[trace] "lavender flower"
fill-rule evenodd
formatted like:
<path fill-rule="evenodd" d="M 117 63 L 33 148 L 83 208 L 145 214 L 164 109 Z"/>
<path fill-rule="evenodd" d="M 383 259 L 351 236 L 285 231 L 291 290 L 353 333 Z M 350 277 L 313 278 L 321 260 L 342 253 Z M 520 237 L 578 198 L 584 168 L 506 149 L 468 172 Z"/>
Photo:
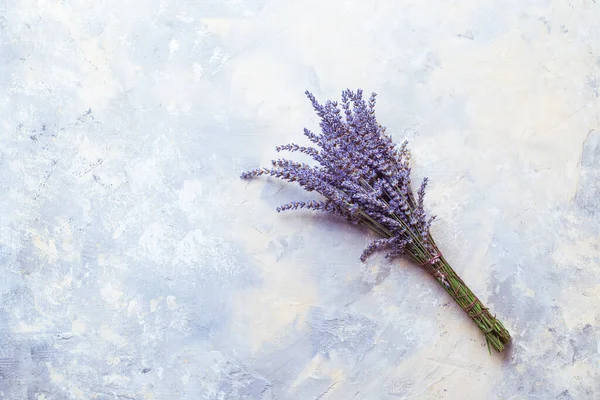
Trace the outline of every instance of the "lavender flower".
<path fill-rule="evenodd" d="M 463 282 L 441 254 L 429 232 L 434 216 L 429 217 L 423 207 L 428 179 L 423 180 L 415 196 L 411 182 L 410 153 L 405 142 L 397 147 L 375 117 L 376 94 L 372 94 L 368 100 L 363 99 L 361 91 L 344 90 L 339 104 L 333 100 L 321 105 L 310 92 L 306 94 L 320 119 L 321 133 L 317 134 L 304 128 L 304 135 L 316 146 L 301 146 L 293 143 L 276 147 L 277 151 L 301 152 L 314 160 L 315 164 L 311 165 L 286 159 L 272 160 L 272 168 L 261 168 L 242 173 L 241 177 L 246 178 L 267 175 L 297 183 L 309 192 L 316 191 L 322 198 L 306 202 L 293 202 L 277 207 L 278 212 L 303 208 L 321 211 L 346 218 L 352 223 L 364 225 L 380 236 L 364 250 L 360 260 L 365 261 L 373 252 L 386 248 L 388 258 L 406 255 L 427 270 L 463 309 L 484 333 L 489 347 L 501 351 L 510 340 L 510 334 Z"/>
<path fill-rule="evenodd" d="M 273 160 L 271 168 L 251 170 L 242 174 L 242 179 L 266 174 L 299 184 L 307 190 L 319 192 L 325 198 L 308 202 L 293 202 L 277 208 L 277 212 L 302 208 L 324 211 L 364 225 L 384 237 L 368 246 L 360 259 L 365 259 L 376 250 L 387 248 L 389 258 L 408 253 L 419 262 L 424 262 L 431 258 L 436 249 L 429 239 L 429 228 L 433 218 L 428 218 L 424 208 L 424 200 L 427 177 L 423 182 L 415 198 L 411 188 L 410 171 L 410 153 L 405 142 L 398 149 L 375 118 L 376 94 L 372 94 L 368 101 L 363 100 L 362 91 L 344 90 L 342 94 L 341 108 L 337 102 L 327 101 L 324 105 L 320 104 L 310 92 L 305 92 L 321 121 L 321 134 L 315 134 L 305 128 L 304 133 L 317 147 L 304 147 L 293 143 L 276 147 L 277 151 L 301 152 L 311 157 L 318 165 L 313 166 L 284 159 Z"/>

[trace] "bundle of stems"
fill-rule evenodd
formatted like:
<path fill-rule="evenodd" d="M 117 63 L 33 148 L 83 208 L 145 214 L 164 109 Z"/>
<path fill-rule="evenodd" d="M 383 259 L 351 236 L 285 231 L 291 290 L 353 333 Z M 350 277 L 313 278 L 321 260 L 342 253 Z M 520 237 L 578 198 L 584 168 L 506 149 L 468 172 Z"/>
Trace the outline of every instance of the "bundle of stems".
<path fill-rule="evenodd" d="M 352 223 L 367 227 L 380 237 L 366 248 L 360 259 L 364 261 L 372 253 L 381 249 L 387 249 L 387 258 L 405 256 L 429 272 L 484 333 L 488 346 L 500 352 L 510 340 L 510 335 L 499 320 L 495 318 L 459 277 L 441 253 L 430 233 L 430 227 L 435 217 L 428 217 L 424 207 L 424 198 L 428 179 L 424 179 L 415 196 L 411 183 L 410 152 L 405 141 L 399 148 L 395 145 L 383 126 L 378 123 L 375 116 L 376 94 L 372 94 L 368 101 L 363 99 L 361 90 L 356 91 L 346 90 L 342 92 L 341 106 L 333 100 L 321 105 L 310 92 L 305 92 L 320 119 L 321 134 L 316 134 L 305 128 L 304 134 L 317 147 L 301 146 L 294 143 L 276 147 L 277 151 L 301 152 L 311 157 L 317 165 L 310 165 L 285 159 L 272 160 L 272 168 L 260 168 L 242 173 L 241 178 L 247 178 L 268 175 L 297 183 L 306 190 L 318 192 L 323 198 L 306 202 L 292 202 L 277 208 L 277 212 L 301 208 L 323 211 L 345 218 Z"/>

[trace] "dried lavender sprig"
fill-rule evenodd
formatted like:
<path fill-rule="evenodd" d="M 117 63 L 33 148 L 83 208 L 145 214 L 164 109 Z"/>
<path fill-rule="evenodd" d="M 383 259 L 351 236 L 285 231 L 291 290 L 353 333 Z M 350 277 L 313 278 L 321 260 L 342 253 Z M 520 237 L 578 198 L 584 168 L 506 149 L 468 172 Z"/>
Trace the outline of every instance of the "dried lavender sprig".
<path fill-rule="evenodd" d="M 484 333 L 489 345 L 500 351 L 510 339 L 509 333 L 468 288 L 442 256 L 429 231 L 435 216 L 428 217 L 424 207 L 424 201 L 428 179 L 423 180 L 415 197 L 411 185 L 410 152 L 405 141 L 399 148 L 395 145 L 383 126 L 378 123 L 375 116 L 376 94 L 372 94 L 367 102 L 363 99 L 361 90 L 344 90 L 341 97 L 341 109 L 339 103 L 330 100 L 321 105 L 309 91 L 305 92 L 320 119 L 321 134 L 304 129 L 304 135 L 317 147 L 301 146 L 293 143 L 276 147 L 277 151 L 302 152 L 318 163 L 314 166 L 285 159 L 274 160 L 271 168 L 261 168 L 242 173 L 241 177 L 246 178 L 268 175 L 297 183 L 306 190 L 319 192 L 325 199 L 306 202 L 292 202 L 276 208 L 278 212 L 303 208 L 323 211 L 345 218 L 355 224 L 364 225 L 382 237 L 368 246 L 360 257 L 363 261 L 376 250 L 387 249 L 387 257 L 407 256 L 430 272 L 442 286 L 468 314 Z"/>

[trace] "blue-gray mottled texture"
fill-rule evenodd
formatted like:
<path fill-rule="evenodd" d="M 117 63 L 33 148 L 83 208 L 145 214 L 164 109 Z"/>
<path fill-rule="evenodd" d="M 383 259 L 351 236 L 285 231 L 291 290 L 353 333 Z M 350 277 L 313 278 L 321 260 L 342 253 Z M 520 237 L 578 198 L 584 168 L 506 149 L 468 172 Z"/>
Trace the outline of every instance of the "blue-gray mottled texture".
<path fill-rule="evenodd" d="M 592 399 L 600 397 L 600 79 L 600 7 L 594 1 L 347 1 L 237 0 L 33 1 L 0 0 L 0 382 L 0 399 L 76 399 Z M 415 179 L 431 177 L 427 207 L 439 217 L 433 228 L 439 246 L 461 276 L 513 333 L 514 343 L 504 356 L 489 355 L 481 334 L 431 277 L 407 263 L 375 257 L 364 264 L 357 258 L 372 236 L 327 216 L 305 213 L 277 214 L 273 208 L 290 200 L 311 198 L 293 186 L 272 180 L 240 181 L 239 172 L 267 164 L 278 144 L 302 140 L 302 127 L 316 129 L 317 120 L 302 93 L 308 88 L 320 99 L 337 98 L 345 87 L 379 92 L 378 117 L 397 142 L 410 139 Z"/>

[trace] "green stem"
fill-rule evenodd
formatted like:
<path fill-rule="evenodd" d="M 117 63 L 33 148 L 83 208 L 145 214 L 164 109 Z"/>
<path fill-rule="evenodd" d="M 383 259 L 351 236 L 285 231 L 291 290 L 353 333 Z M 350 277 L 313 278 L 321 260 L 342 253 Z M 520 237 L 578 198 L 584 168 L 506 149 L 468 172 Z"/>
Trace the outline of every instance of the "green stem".
<path fill-rule="evenodd" d="M 438 282 L 450 295 L 467 314 L 485 335 L 488 346 L 492 347 L 500 353 L 511 339 L 510 334 L 499 320 L 495 318 L 471 290 L 466 285 L 456 273 L 445 259 L 441 257 L 438 262 L 432 266 L 428 266 L 427 270 L 432 273 Z"/>

